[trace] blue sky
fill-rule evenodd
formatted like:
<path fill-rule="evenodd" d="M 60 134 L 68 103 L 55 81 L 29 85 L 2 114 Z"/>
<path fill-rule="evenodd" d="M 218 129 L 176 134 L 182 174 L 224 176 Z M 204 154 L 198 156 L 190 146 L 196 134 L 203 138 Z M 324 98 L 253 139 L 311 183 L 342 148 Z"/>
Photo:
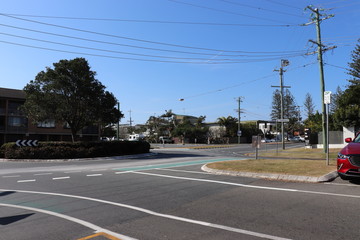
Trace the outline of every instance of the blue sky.
<path fill-rule="evenodd" d="M 86 58 L 93 70 L 97 72 L 97 77 L 120 102 L 125 117 L 120 123 L 129 123 L 130 113 L 134 124 L 143 124 L 152 115 L 158 116 L 171 109 L 174 113 L 206 117 L 206 122 L 212 122 L 223 116 L 237 116 L 237 97 L 243 97 L 241 120 L 270 120 L 272 96 L 275 89 L 271 85 L 279 85 L 279 74 L 273 70 L 280 68 L 280 59 L 288 59 L 290 63 L 284 75 L 284 84 L 289 86 L 298 106 L 302 106 L 307 92 L 311 94 L 317 109 L 321 111 L 319 68 L 316 55 L 306 55 L 307 51 L 312 53 L 316 48 L 309 40 L 316 40 L 316 25 L 299 26 L 309 22 L 311 10 L 303 11 L 307 6 L 312 5 L 321 9 L 327 9 L 323 13 L 336 15 L 321 23 L 323 43 L 329 47 L 334 46 L 338 48 L 326 52 L 324 56 L 325 68 L 325 90 L 335 92 L 337 87 L 345 88 L 349 77 L 346 73 L 351 54 L 360 36 L 360 0 L 199 0 L 106 0 L 78 1 L 12 0 L 2 2 L 2 10 L 0 14 L 1 87 L 21 89 L 41 71 L 62 59 Z"/>

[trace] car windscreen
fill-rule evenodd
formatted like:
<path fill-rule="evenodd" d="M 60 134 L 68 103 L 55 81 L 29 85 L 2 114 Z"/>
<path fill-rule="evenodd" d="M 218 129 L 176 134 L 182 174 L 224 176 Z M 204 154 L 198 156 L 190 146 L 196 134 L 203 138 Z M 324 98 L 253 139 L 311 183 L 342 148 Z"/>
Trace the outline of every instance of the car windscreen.
<path fill-rule="evenodd" d="M 353 142 L 360 143 L 360 132 L 355 138 Z"/>

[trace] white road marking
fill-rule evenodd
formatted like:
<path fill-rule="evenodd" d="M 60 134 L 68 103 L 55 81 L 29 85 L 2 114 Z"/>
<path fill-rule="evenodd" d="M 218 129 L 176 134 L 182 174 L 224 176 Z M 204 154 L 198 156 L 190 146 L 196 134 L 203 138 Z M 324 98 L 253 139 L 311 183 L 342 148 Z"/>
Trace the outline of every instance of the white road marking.
<path fill-rule="evenodd" d="M 118 238 L 124 240 L 134 240 L 136 239 L 120 234 L 116 233 L 100 227 L 89 222 L 79 219 L 66 215 L 46 210 L 42 209 L 24 206 L 14 205 L 10 204 L 6 204 L 0 203 L 0 206 L 6 207 L 23 209 L 31 211 L 39 212 L 50 215 L 68 220 L 84 226 L 91 229 L 95 231 L 95 233 L 102 232 L 104 232 L 110 235 Z"/>
<path fill-rule="evenodd" d="M 4 178 L 13 178 L 20 177 L 20 175 L 10 175 L 6 176 L 1 176 Z"/>
<path fill-rule="evenodd" d="M 158 170 L 169 171 L 179 172 L 190 173 L 203 174 L 208 175 L 212 175 L 211 173 L 196 171 L 179 170 L 174 169 L 160 168 L 158 168 L 154 170 Z"/>
<path fill-rule="evenodd" d="M 93 171 L 107 171 L 109 169 L 92 169 L 94 170 L 90 170 Z"/>
<path fill-rule="evenodd" d="M 104 174 L 88 174 L 90 175 L 85 175 L 88 177 L 101 176 Z"/>
<path fill-rule="evenodd" d="M 66 177 L 60 177 L 52 178 L 52 180 L 60 180 L 67 179 L 71 178 L 68 176 L 64 176 Z"/>
<path fill-rule="evenodd" d="M 228 185 L 237 186 L 239 187 L 250 188 L 268 190 L 280 191 L 291 192 L 306 193 L 310 194 L 323 195 L 341 197 L 356 198 L 360 198 L 360 195 L 339 194 L 335 193 L 320 192 L 303 190 L 293 189 L 282 188 L 270 187 L 259 186 L 253 185 L 249 185 L 236 183 L 220 181 L 205 179 L 190 178 L 186 177 L 182 177 L 167 175 L 155 174 L 151 173 L 139 172 L 132 172 L 135 174 L 140 174 L 153 176 L 160 177 L 178 179 L 193 181 L 204 182 L 214 183 Z"/>
<path fill-rule="evenodd" d="M 51 175 L 54 173 L 40 173 L 38 174 L 34 174 L 34 176 L 38 176 L 47 175 Z"/>
<path fill-rule="evenodd" d="M 325 183 L 323 184 L 329 185 L 333 185 L 344 186 L 359 187 L 360 187 L 360 185 L 353 184 L 349 184 L 335 183 Z"/>
<path fill-rule="evenodd" d="M 265 234 L 246 230 L 217 224 L 185 218 L 172 215 L 155 212 L 151 210 L 146 209 L 125 204 L 118 203 L 105 200 L 98 199 L 87 197 L 57 193 L 45 192 L 30 191 L 22 190 L 16 190 L 0 189 L 0 191 L 13 191 L 25 193 L 48 195 L 66 197 L 79 199 L 97 202 L 116 206 L 130 209 L 136 211 L 142 212 L 151 215 L 179 221 L 189 223 L 200 225 L 202 226 L 214 228 L 227 231 L 234 232 L 246 235 L 262 238 L 274 240 L 291 240 L 289 239 Z"/>
<path fill-rule="evenodd" d="M 19 183 L 30 182 L 34 182 L 37 180 L 35 179 L 31 179 L 27 180 L 20 180 L 16 181 Z"/>
<path fill-rule="evenodd" d="M 79 173 L 83 171 L 67 171 L 69 172 L 64 172 L 65 174 L 72 173 Z"/>
<path fill-rule="evenodd" d="M 124 171 L 122 172 L 115 172 L 115 174 L 122 174 L 131 173 L 135 171 Z"/>

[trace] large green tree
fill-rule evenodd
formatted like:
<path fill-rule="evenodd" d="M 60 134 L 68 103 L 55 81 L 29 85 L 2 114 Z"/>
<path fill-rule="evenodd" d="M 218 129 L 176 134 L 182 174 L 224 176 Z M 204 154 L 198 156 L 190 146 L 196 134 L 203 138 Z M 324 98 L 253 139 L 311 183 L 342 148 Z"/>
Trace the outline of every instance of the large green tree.
<path fill-rule="evenodd" d="M 355 49 L 351 55 L 352 62 L 349 63 L 349 69 L 348 73 L 350 76 L 348 88 L 340 94 L 337 99 L 337 108 L 334 113 L 335 121 L 340 124 L 346 127 L 354 126 L 356 128 L 360 128 L 360 46 L 358 43 Z M 360 38 L 359 41 L 360 44 Z"/>
<path fill-rule="evenodd" d="M 82 58 L 76 58 L 72 60 L 61 60 L 57 63 L 53 63 L 53 68 L 47 67 L 46 70 L 38 73 L 34 80 L 30 81 L 24 88 L 26 95 L 26 101 L 23 108 L 27 114 L 29 118 L 36 122 L 52 119 L 60 123 L 67 123 L 71 130 L 73 142 L 77 133 L 85 127 L 94 124 L 106 125 L 112 123 L 118 122 L 123 114 L 116 108 L 117 100 L 113 94 L 105 90 L 105 86 L 95 78 L 96 72 L 92 71 L 86 59 Z"/>
<path fill-rule="evenodd" d="M 229 117 L 221 117 L 217 119 L 218 124 L 225 127 L 226 131 L 225 137 L 229 138 L 230 137 L 235 137 L 237 136 L 238 124 L 238 119 L 231 116 L 227 116 Z"/>

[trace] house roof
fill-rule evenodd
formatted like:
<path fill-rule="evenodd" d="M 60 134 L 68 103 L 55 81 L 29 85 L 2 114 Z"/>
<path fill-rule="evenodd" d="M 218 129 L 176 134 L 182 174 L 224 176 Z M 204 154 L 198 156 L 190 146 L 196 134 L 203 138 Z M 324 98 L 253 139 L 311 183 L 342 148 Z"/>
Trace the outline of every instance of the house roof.
<path fill-rule="evenodd" d="M 22 90 L 14 89 L 4 88 L 0 88 L 0 97 L 5 98 L 24 99 L 22 100 L 24 100 L 26 95 L 24 94 L 26 93 Z"/>

